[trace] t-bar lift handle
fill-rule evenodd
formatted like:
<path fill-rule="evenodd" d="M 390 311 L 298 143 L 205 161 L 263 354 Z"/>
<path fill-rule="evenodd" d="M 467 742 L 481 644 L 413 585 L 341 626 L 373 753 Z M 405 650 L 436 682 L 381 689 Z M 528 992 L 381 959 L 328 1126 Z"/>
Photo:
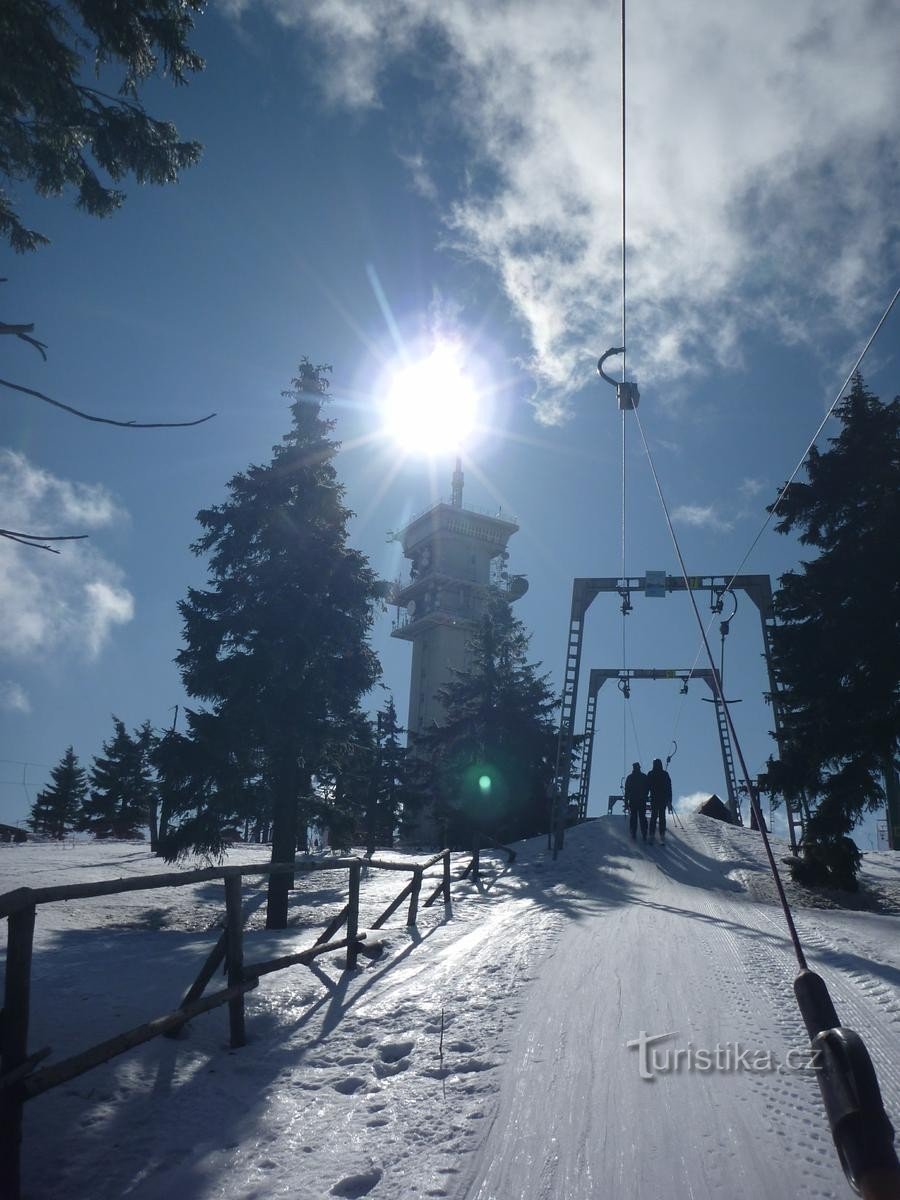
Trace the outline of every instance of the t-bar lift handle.
<path fill-rule="evenodd" d="M 894 1131 L 883 1104 L 875 1070 L 863 1041 L 855 1032 L 841 1025 L 824 981 L 816 973 L 805 970 L 795 979 L 794 990 L 816 1057 L 814 1065 L 837 1153 L 849 1183 L 866 1200 L 892 1200 L 900 1195 L 900 1166 L 894 1146 Z"/>
<path fill-rule="evenodd" d="M 625 346 L 611 348 L 604 353 L 598 361 L 597 368 L 598 372 L 603 379 L 616 389 L 617 400 L 620 411 L 632 410 L 636 408 L 639 402 L 640 396 L 636 382 L 615 381 L 603 371 L 603 363 L 611 356 L 625 353 Z"/>

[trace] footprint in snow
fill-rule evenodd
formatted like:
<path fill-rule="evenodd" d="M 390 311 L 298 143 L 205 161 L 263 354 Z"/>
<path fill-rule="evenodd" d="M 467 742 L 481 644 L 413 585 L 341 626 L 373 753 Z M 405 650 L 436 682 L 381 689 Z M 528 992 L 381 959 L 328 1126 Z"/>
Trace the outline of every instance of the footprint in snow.
<path fill-rule="evenodd" d="M 332 1187 L 330 1194 L 335 1196 L 348 1198 L 355 1200 L 370 1193 L 382 1178 L 382 1170 L 373 1167 L 369 1170 L 359 1174 L 347 1176 Z"/>
<path fill-rule="evenodd" d="M 392 1063 L 408 1056 L 415 1047 L 415 1040 L 406 1040 L 408 1041 L 389 1042 L 382 1045 L 379 1049 L 379 1056 L 382 1062 Z"/>
<path fill-rule="evenodd" d="M 404 1072 L 409 1066 L 409 1056 L 415 1045 L 415 1041 L 411 1040 L 384 1043 L 378 1050 L 379 1058 L 374 1064 L 374 1072 L 378 1078 L 386 1078 Z"/>
<path fill-rule="evenodd" d="M 365 1080 L 355 1076 L 351 1076 L 337 1081 L 332 1084 L 333 1089 L 345 1095 L 353 1094 L 361 1088 L 365 1086 Z"/>

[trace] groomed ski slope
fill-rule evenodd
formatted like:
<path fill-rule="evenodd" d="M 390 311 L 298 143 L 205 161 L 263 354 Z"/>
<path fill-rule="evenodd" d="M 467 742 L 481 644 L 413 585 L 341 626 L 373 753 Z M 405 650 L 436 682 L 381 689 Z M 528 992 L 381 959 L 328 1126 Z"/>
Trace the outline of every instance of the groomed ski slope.
<path fill-rule="evenodd" d="M 597 846 L 599 860 L 579 919 L 567 923 L 530 991 L 508 1055 L 497 1116 L 477 1159 L 470 1196 L 477 1200 L 620 1197 L 732 1198 L 845 1196 L 851 1194 L 838 1167 L 814 1077 L 808 1072 L 735 1069 L 738 1045 L 753 1052 L 743 1063 L 775 1068 L 808 1044 L 790 989 L 796 970 L 779 908 L 750 899 L 747 886 L 766 891 L 758 836 L 695 817 L 669 833 L 666 848 L 637 846 L 626 836 L 624 818 L 612 818 L 576 833 L 572 840 Z M 900 1116 L 900 961 L 900 922 L 897 917 L 798 910 L 798 927 L 811 967 L 825 976 L 842 1021 L 864 1035 L 876 1066 L 889 1111 Z M 672 1073 L 641 1079 L 638 1048 L 624 1048 L 641 1033 L 678 1033 L 659 1047 L 721 1049 L 722 1070 L 697 1071 L 664 1058 Z"/>
<path fill-rule="evenodd" d="M 772 1054 L 773 1066 L 807 1044 L 790 988 L 795 966 L 755 833 L 685 816 L 662 849 L 632 844 L 620 816 L 570 830 L 563 854 L 553 863 L 541 838 L 522 844 L 514 866 L 490 859 L 482 881 L 455 883 L 452 918 L 438 906 L 423 912 L 417 932 L 393 918 L 382 957 L 350 977 L 335 959 L 267 976 L 247 998 L 248 1047 L 230 1053 L 224 1009 L 197 1019 L 180 1040 L 158 1039 L 28 1104 L 23 1162 L 27 1197 L 91 1200 L 254 1200 L 373 1196 L 377 1200 L 432 1196 L 471 1200 L 768 1197 L 849 1197 L 825 1124 L 815 1082 L 808 1072 L 683 1070 L 642 1081 L 637 1050 L 625 1046 L 641 1034 L 676 1033 L 661 1048 Z M 223 909 L 220 884 L 50 905 L 38 912 L 30 1047 L 53 1045 L 53 1060 L 170 1009 L 210 948 Z M 808 907 L 821 902 L 789 884 L 810 965 L 825 976 L 842 1019 L 866 1037 L 892 1118 L 900 1119 L 900 916 Z M 140 844 L 4 847 L 0 853 L 0 889 L 166 870 Z M 262 890 L 246 887 L 246 961 L 307 946 L 342 901 L 342 875 L 303 884 L 295 909 L 297 927 L 276 935 L 262 930 Z M 899 912 L 900 871 L 894 855 L 866 855 L 865 878 Z M 384 871 L 362 883 L 363 922 L 374 917 L 404 882 Z M 240 847 L 228 862 L 259 862 L 260 848 Z"/>

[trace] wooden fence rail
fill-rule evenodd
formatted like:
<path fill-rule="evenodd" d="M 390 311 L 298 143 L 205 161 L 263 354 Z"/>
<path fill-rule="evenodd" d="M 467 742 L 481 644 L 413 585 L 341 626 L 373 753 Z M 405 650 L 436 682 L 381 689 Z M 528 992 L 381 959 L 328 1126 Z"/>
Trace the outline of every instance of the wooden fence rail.
<path fill-rule="evenodd" d="M 260 976 L 301 964 L 308 965 L 319 955 L 347 948 L 346 970 L 356 966 L 358 953 L 376 952 L 378 941 L 359 931 L 359 904 L 362 867 L 411 873 L 411 880 L 369 928 L 379 929 L 408 897 L 407 926 L 416 925 L 422 883 L 426 871 L 442 861 L 442 879 L 425 901 L 427 908 L 442 894 L 447 905 L 452 897 L 450 851 L 446 848 L 421 864 L 352 857 L 212 868 L 80 884 L 16 889 L 0 896 L 0 915 L 9 921 L 3 1008 L 0 1021 L 0 1200 L 20 1200 L 20 1155 L 24 1102 L 158 1036 L 174 1034 L 193 1018 L 221 1005 L 228 1004 L 230 1043 L 234 1049 L 246 1044 L 244 996 L 258 985 Z M 225 896 L 225 927 L 194 980 L 174 1010 L 47 1067 L 38 1066 L 51 1052 L 47 1047 L 29 1055 L 27 1050 L 34 927 L 37 907 L 52 902 L 187 885 L 223 879 Z M 308 949 L 258 963 L 244 963 L 242 896 L 242 877 L 338 870 L 348 869 L 348 901 Z M 203 994 L 222 963 L 225 967 L 227 986 L 207 996 Z M 477 875 L 477 852 L 463 875 Z M 345 926 L 345 937 L 334 937 Z"/>

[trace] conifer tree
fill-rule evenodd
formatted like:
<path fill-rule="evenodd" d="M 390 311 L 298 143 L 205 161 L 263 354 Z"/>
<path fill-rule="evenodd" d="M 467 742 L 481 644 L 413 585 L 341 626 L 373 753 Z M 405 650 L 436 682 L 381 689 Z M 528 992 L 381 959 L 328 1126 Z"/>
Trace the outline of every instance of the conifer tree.
<path fill-rule="evenodd" d="M 546 829 L 546 790 L 554 774 L 557 736 L 553 716 L 558 704 L 538 666 L 527 662 L 529 637 L 504 596 L 496 591 L 489 599 L 486 611 L 469 645 L 469 664 L 438 694 L 446 712 L 442 724 L 417 738 L 415 755 L 436 789 L 435 814 L 449 844 L 469 846 L 475 832 L 501 841 L 531 836 Z"/>
<path fill-rule="evenodd" d="M 322 416 L 330 369 L 304 359 L 285 397 L 290 401 L 291 427 L 266 466 L 253 465 L 230 480 L 227 501 L 197 514 L 204 532 L 192 548 L 197 555 L 209 555 L 208 589 L 191 589 L 181 605 L 186 645 L 176 656 L 188 694 L 207 703 L 206 717 L 223 731 L 214 741 L 228 746 L 239 762 L 253 765 L 259 794 L 270 797 L 273 826 L 273 861 L 292 861 L 314 803 L 313 776 L 329 765 L 332 745 L 380 671 L 367 639 L 378 587 L 365 557 L 347 545 L 348 511 L 333 462 L 338 446 L 331 436 L 334 423 Z M 290 875 L 278 874 L 269 881 L 267 927 L 285 927 Z"/>
<path fill-rule="evenodd" d="M 86 772 L 80 765 L 71 745 L 51 772 L 52 784 L 38 794 L 32 806 L 28 824 L 33 832 L 61 840 L 67 832 L 75 828 L 79 813 L 88 793 Z"/>
<path fill-rule="evenodd" d="M 377 738 L 378 750 L 376 774 L 373 784 L 374 800 L 370 824 L 374 843 L 391 847 L 404 805 L 414 800 L 405 746 L 399 740 L 403 731 L 398 720 L 393 696 L 389 696 L 387 704 L 377 713 Z"/>
<path fill-rule="evenodd" d="M 824 454 L 812 448 L 807 463 L 807 482 L 792 483 L 779 507 L 778 532 L 796 532 L 802 545 L 816 548 L 818 555 L 782 576 L 775 598 L 776 627 L 773 632 L 774 668 L 785 718 L 779 761 L 770 775 L 776 787 L 792 799 L 804 791 L 818 800 L 805 833 L 807 846 L 823 864 L 823 877 L 852 886 L 859 857 L 849 835 L 864 813 L 884 803 L 883 779 L 893 785 L 900 732 L 900 627 L 900 556 L 897 549 L 900 524 L 900 398 L 884 404 L 871 394 L 858 373 L 848 394 L 834 411 L 843 426 Z"/>
<path fill-rule="evenodd" d="M 102 754 L 94 757 L 90 773 L 90 793 L 81 806 L 77 828 L 91 833 L 98 838 L 132 839 L 142 837 L 144 827 L 148 824 L 150 809 L 154 796 L 154 784 L 150 762 L 153 740 L 152 729 L 147 721 L 130 736 L 121 720 L 113 716 L 114 733 L 112 738 L 103 744 Z"/>
<path fill-rule="evenodd" d="M 172 123 L 151 117 L 142 107 L 139 88 L 151 75 L 167 76 L 178 86 L 204 67 L 201 57 L 187 44 L 195 13 L 203 8 L 202 0 L 67 0 L 66 4 L 45 0 L 4 0 L 0 25 L 0 219 L 0 233 L 18 253 L 33 249 L 49 239 L 23 224 L 4 185 L 28 181 L 40 195 L 51 196 L 73 188 L 78 209 L 102 217 L 118 209 L 125 196 L 115 185 L 131 172 L 139 183 L 169 183 L 200 158 L 200 145 L 182 141 Z M 107 76 L 118 68 L 117 95 L 108 94 L 109 84 L 92 79 L 91 72 L 102 68 Z"/>
<path fill-rule="evenodd" d="M 242 836 L 245 827 L 257 831 L 271 823 L 270 799 L 261 771 L 259 757 L 248 753 L 245 745 L 231 741 L 227 725 L 210 712 L 187 712 L 188 731 L 185 735 L 170 729 L 158 740 L 153 757 L 159 801 L 159 825 L 158 852 L 170 862 L 189 852 L 212 858 L 221 858 L 229 840 Z"/>

